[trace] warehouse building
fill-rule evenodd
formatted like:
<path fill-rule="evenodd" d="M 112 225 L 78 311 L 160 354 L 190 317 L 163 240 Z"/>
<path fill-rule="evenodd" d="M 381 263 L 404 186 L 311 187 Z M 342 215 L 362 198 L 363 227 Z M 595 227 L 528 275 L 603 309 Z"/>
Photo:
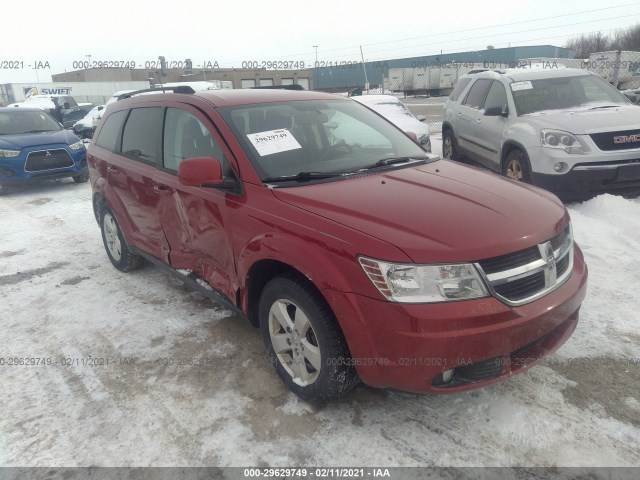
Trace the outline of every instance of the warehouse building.
<path fill-rule="evenodd" d="M 388 76 L 389 68 L 407 68 L 422 69 L 430 67 L 454 64 L 481 64 L 491 68 L 502 68 L 515 67 L 520 60 L 531 58 L 574 58 L 575 54 L 571 49 L 549 45 L 539 45 L 535 46 L 527 46 L 489 49 L 478 51 L 462 52 L 365 62 L 364 69 L 362 63 L 350 62 L 328 62 L 319 61 L 319 66 L 313 69 L 313 76 L 315 89 L 327 91 L 347 91 L 365 87 L 365 75 L 364 71 L 366 68 L 366 78 L 371 88 L 376 88 L 383 85 L 383 79 Z"/>
<path fill-rule="evenodd" d="M 209 81 L 214 80 L 231 81 L 234 89 L 262 86 L 276 86 L 297 84 L 302 86 L 306 89 L 312 89 L 312 70 L 306 70 L 231 69 L 208 69 L 204 70 L 192 69 L 167 69 L 167 76 L 161 77 L 159 71 L 143 69 L 109 68 L 91 68 L 52 75 L 52 81 L 57 82 L 95 82 L 118 81 L 148 81 L 154 84 L 187 81 Z"/>

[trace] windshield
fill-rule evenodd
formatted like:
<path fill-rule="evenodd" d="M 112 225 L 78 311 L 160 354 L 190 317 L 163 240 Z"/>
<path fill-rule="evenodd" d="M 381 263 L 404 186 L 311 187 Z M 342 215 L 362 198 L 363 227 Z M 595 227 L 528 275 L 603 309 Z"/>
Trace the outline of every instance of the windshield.
<path fill-rule="evenodd" d="M 44 111 L 23 111 L 17 108 L 13 111 L 9 112 L 0 112 L 0 135 L 10 135 L 54 131 L 58 131 L 63 128 Z"/>
<path fill-rule="evenodd" d="M 295 176 L 303 172 L 312 172 L 318 174 L 341 174 L 369 167 L 384 160 L 379 166 L 390 164 L 390 159 L 405 158 L 407 162 L 413 159 L 428 160 L 426 152 L 393 125 L 356 102 L 339 101 L 297 101 L 223 108 L 219 110 L 244 147 L 262 180 Z"/>
<path fill-rule="evenodd" d="M 515 82 L 511 84 L 514 101 L 518 115 L 522 115 L 547 110 L 564 110 L 586 106 L 610 105 L 615 106 L 623 104 L 629 104 L 628 100 L 612 86 L 600 78 L 592 75 L 582 75 L 584 76 L 552 78 L 536 80 Z"/>

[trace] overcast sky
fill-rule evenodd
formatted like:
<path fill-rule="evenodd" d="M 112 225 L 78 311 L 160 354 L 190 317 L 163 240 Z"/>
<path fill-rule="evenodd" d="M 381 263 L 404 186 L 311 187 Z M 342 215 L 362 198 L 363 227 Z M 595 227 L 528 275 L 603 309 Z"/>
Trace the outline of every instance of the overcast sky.
<path fill-rule="evenodd" d="M 542 44 L 562 46 L 571 35 L 597 31 L 608 32 L 640 22 L 640 4 L 616 0 L 609 3 L 598 0 L 546 0 L 432 1 L 422 0 L 351 2 L 347 0 L 301 1 L 283 1 L 227 0 L 223 2 L 194 0 L 169 2 L 153 1 L 56 2 L 33 0 L 25 4 L 13 0 L 4 2 L 0 10 L 2 20 L 2 38 L 0 42 L 0 67 L 8 67 L 7 62 L 21 62 L 24 68 L 0 70 L 0 83 L 50 81 L 51 74 L 74 70 L 73 61 L 134 61 L 139 68 L 163 55 L 169 60 L 180 61 L 191 57 L 195 68 L 205 62 L 218 62 L 220 67 L 242 67 L 242 61 L 303 61 L 308 67 L 314 63 L 316 48 L 319 61 L 332 62 L 360 59 L 360 44 L 366 61 L 462 51 L 485 49 L 487 45 L 499 47 Z M 38 62 L 48 62 L 51 68 L 37 71 L 32 68 Z"/>

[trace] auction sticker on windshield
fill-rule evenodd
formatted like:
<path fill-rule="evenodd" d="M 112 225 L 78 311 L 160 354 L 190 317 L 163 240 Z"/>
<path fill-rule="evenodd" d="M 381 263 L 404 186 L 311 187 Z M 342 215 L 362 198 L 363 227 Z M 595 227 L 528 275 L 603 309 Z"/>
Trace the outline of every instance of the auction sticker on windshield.
<path fill-rule="evenodd" d="M 520 82 L 515 82 L 511 83 L 511 90 L 514 91 L 524 90 L 533 88 L 531 81 L 518 81 Z"/>
<path fill-rule="evenodd" d="M 260 156 L 264 156 L 296 149 L 302 148 L 301 146 L 292 134 L 286 129 L 279 129 L 251 134 L 247 134 L 248 139 L 249 139 L 258 152 Z"/>

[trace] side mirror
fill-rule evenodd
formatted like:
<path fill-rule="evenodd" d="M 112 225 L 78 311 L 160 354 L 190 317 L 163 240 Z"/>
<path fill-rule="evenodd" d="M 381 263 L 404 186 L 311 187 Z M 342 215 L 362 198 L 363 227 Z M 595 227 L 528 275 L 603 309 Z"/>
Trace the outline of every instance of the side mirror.
<path fill-rule="evenodd" d="M 180 183 L 185 186 L 204 187 L 224 187 L 225 182 L 222 173 L 220 162 L 216 159 L 212 157 L 197 157 L 183 160 L 180 164 L 178 170 L 178 178 Z"/>
<path fill-rule="evenodd" d="M 71 108 L 69 103 L 67 102 L 66 101 L 63 105 L 63 109 L 66 109 L 67 110 Z"/>
<path fill-rule="evenodd" d="M 502 107 L 496 107 L 491 107 L 485 110 L 484 116 L 500 116 L 502 111 Z"/>
<path fill-rule="evenodd" d="M 508 106 L 505 104 L 501 106 L 491 107 L 487 109 L 486 108 L 484 115 L 487 116 L 495 116 L 508 117 Z"/>
<path fill-rule="evenodd" d="M 178 170 L 178 179 L 181 184 L 187 186 L 213 188 L 223 190 L 228 190 L 240 196 L 243 191 L 243 184 L 233 176 L 232 178 L 223 176 L 220 161 L 216 158 L 211 156 L 209 157 L 196 157 L 183 160 L 180 164 Z"/>
<path fill-rule="evenodd" d="M 426 120 L 426 116 L 422 115 L 417 115 L 416 117 L 418 121 L 423 122 L 427 121 Z"/>

